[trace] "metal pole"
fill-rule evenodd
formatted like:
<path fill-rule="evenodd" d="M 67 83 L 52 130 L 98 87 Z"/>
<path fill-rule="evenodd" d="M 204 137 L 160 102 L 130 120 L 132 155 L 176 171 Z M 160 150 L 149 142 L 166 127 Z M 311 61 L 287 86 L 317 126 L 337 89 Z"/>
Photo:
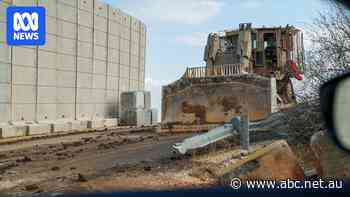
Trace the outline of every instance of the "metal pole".
<path fill-rule="evenodd" d="M 250 150 L 250 146 L 249 131 L 249 118 L 247 113 L 242 113 L 240 116 L 240 123 L 239 127 L 240 141 L 242 149 L 248 151 Z"/>

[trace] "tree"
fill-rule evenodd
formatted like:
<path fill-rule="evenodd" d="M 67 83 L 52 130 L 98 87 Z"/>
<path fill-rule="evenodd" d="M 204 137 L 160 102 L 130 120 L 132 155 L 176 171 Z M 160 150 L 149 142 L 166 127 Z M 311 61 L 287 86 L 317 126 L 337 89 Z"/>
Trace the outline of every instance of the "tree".
<path fill-rule="evenodd" d="M 313 104 L 318 104 L 318 99 L 319 89 L 322 84 L 330 79 L 343 73 L 349 71 L 350 67 L 350 12 L 346 7 L 336 3 L 330 3 L 332 8 L 327 12 L 320 13 L 318 19 L 317 17 L 308 29 L 307 33 L 313 47 L 307 51 L 307 68 L 305 73 L 306 77 L 305 90 L 301 97 L 305 103 L 306 102 Z"/>

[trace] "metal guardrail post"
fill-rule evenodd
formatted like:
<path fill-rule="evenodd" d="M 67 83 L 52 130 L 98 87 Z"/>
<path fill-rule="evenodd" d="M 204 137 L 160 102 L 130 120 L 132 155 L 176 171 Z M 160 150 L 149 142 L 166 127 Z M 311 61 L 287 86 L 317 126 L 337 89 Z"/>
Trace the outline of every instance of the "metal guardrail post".
<path fill-rule="evenodd" d="M 240 116 L 240 123 L 239 127 L 240 141 L 242 149 L 248 151 L 250 150 L 250 145 L 249 128 L 249 118 L 248 114 L 244 113 L 243 112 Z"/>

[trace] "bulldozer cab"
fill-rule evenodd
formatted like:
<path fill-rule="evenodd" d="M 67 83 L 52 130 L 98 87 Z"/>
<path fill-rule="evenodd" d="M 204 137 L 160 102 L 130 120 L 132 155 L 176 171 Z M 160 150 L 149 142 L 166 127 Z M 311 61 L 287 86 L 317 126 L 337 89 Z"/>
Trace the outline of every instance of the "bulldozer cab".
<path fill-rule="evenodd" d="M 297 70 L 301 75 L 304 70 L 304 61 L 305 59 L 303 41 L 303 33 L 298 29 L 292 26 L 287 25 L 286 27 L 269 27 L 253 28 L 251 23 L 241 23 L 238 30 L 225 30 L 224 34 L 219 36 L 219 33 L 213 33 L 209 35 L 204 59 L 206 62 L 207 66 L 219 66 L 231 64 L 241 64 L 245 71 L 249 73 L 253 73 L 267 77 L 275 77 L 279 79 L 284 77 L 285 73 L 290 71 L 290 63 L 293 62 L 297 66 Z"/>

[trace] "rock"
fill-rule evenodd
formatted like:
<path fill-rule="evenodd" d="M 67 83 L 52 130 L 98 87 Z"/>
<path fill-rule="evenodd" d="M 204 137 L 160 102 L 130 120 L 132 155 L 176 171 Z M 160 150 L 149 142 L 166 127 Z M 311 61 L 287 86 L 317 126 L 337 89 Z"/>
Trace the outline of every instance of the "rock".
<path fill-rule="evenodd" d="M 344 151 L 338 148 L 329 135 L 324 131 L 320 131 L 312 136 L 311 141 L 311 147 L 317 159 L 316 158 L 315 164 L 319 175 L 323 177 L 350 178 L 350 155 Z"/>
<path fill-rule="evenodd" d="M 15 166 L 15 163 L 11 162 L 4 162 L 0 163 L 0 171 L 8 170 L 9 169 Z"/>
<path fill-rule="evenodd" d="M 33 160 L 27 156 L 23 156 L 25 157 L 22 157 L 16 160 L 18 162 L 27 163 L 25 162 L 30 162 Z"/>
<path fill-rule="evenodd" d="M 61 169 L 57 166 L 55 166 L 50 169 L 53 171 L 57 171 Z"/>
<path fill-rule="evenodd" d="M 26 191 L 31 191 L 38 190 L 39 189 L 38 185 L 34 184 L 30 184 L 32 185 L 26 185 L 25 188 Z"/>
<path fill-rule="evenodd" d="M 152 167 L 150 166 L 145 166 L 144 169 L 144 171 L 151 171 L 152 169 Z"/>
<path fill-rule="evenodd" d="M 80 182 L 86 182 L 87 180 L 82 174 L 78 173 L 77 176 L 77 181 Z"/>
<path fill-rule="evenodd" d="M 245 157 L 239 160 L 235 160 L 231 163 L 226 165 L 220 168 L 216 167 L 212 169 L 213 173 L 218 178 L 220 183 L 226 185 L 230 183 L 233 178 L 239 178 L 245 180 L 288 180 L 286 179 L 302 180 L 305 178 L 303 170 L 299 164 L 297 158 L 292 151 L 287 142 L 283 140 L 279 140 L 265 147 L 256 150 Z"/>

